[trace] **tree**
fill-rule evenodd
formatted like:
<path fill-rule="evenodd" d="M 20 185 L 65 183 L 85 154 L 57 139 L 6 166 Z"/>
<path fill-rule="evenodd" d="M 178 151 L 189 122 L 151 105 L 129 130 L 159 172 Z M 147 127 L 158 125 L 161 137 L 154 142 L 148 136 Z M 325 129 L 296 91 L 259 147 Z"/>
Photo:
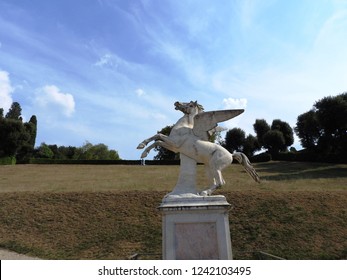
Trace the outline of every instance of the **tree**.
<path fill-rule="evenodd" d="M 287 122 L 284 122 L 279 119 L 274 119 L 271 126 L 271 130 L 276 130 L 280 131 L 283 135 L 285 142 L 285 146 L 287 147 L 291 146 L 294 142 L 293 130 Z"/>
<path fill-rule="evenodd" d="M 271 155 L 275 155 L 279 153 L 281 151 L 285 151 L 286 146 L 285 141 L 285 139 L 282 132 L 278 130 L 270 130 L 264 135 L 263 140 L 264 144 L 264 148 L 268 149 L 268 151 Z"/>
<path fill-rule="evenodd" d="M 113 150 L 109 150 L 108 146 L 104 144 L 99 143 L 101 144 L 94 145 L 87 141 L 86 142 L 82 147 L 77 150 L 75 156 L 77 156 L 77 159 L 94 160 L 119 160 L 120 158 L 117 151 Z"/>
<path fill-rule="evenodd" d="M 244 143 L 242 152 L 246 154 L 249 157 L 253 156 L 255 152 L 261 148 L 259 144 L 258 139 L 254 136 L 250 134 L 246 137 L 246 138 Z"/>
<path fill-rule="evenodd" d="M 314 152 L 320 153 L 324 155 L 328 154 L 333 155 L 337 158 L 342 159 L 347 156 L 347 92 L 334 96 L 329 96 L 315 102 L 313 109 L 299 116 L 296 123 L 295 131 L 304 147 Z"/>
<path fill-rule="evenodd" d="M 347 93 L 344 93 L 334 97 L 330 96 L 322 99 L 315 103 L 316 112 L 321 131 L 321 135 L 318 143 L 321 148 L 328 152 L 336 154 L 342 154 L 346 155 L 347 141 Z"/>
<path fill-rule="evenodd" d="M 301 145 L 305 148 L 312 149 L 317 145 L 319 137 L 320 137 L 320 128 L 316 112 L 313 110 L 311 110 L 298 116 L 297 119 L 296 127 L 294 128 L 295 134 L 299 137 Z"/>
<path fill-rule="evenodd" d="M 17 159 L 22 160 L 31 158 L 33 155 L 36 140 L 37 130 L 37 120 L 35 115 L 34 115 L 30 118 L 29 122 L 24 123 L 24 128 L 26 132 L 28 135 L 28 140 L 25 142 L 23 144 L 18 150 L 17 155 Z"/>
<path fill-rule="evenodd" d="M 37 149 L 36 152 L 36 157 L 41 158 L 46 158 L 50 159 L 54 157 L 54 153 L 53 152 L 47 144 L 43 142 Z"/>
<path fill-rule="evenodd" d="M 293 129 L 291 128 L 289 124 L 278 119 L 273 120 L 271 127 L 268 124 L 264 119 L 257 119 L 253 126 L 256 133 L 259 146 L 267 149 L 269 153 L 273 155 L 278 153 L 282 151 L 282 152 L 286 151 L 288 147 L 294 143 Z"/>
<path fill-rule="evenodd" d="M 32 115 L 28 123 L 25 123 L 26 129 L 29 133 L 30 135 L 30 139 L 28 144 L 33 148 L 34 148 L 36 140 L 37 132 L 37 119 L 35 115 Z"/>
<path fill-rule="evenodd" d="M 7 156 L 15 156 L 20 148 L 28 141 L 30 137 L 26 130 L 25 130 L 22 122 L 18 120 L 12 119 L 7 119 L 5 118 L 0 121 L 0 157 Z"/>
<path fill-rule="evenodd" d="M 235 151 L 240 151 L 243 149 L 246 137 L 245 138 L 245 133 L 242 129 L 238 128 L 234 128 L 232 129 L 227 131 L 225 138 L 225 142 L 224 146 L 228 151 L 232 153 Z"/>
<path fill-rule="evenodd" d="M 261 147 L 264 146 L 263 138 L 266 133 L 270 130 L 270 127 L 266 121 L 267 120 L 261 119 L 256 119 L 256 120 L 253 126 L 254 130 L 255 131 L 258 142 Z"/>
<path fill-rule="evenodd" d="M 19 120 L 21 120 L 21 112 L 22 110 L 20 104 L 17 102 L 13 102 L 8 112 L 5 117 L 8 119 Z"/>
<path fill-rule="evenodd" d="M 17 159 L 22 159 L 29 156 L 33 151 L 35 143 L 36 136 L 37 124 L 36 116 L 32 116 L 29 122 L 23 123 L 21 115 L 22 108 L 18 102 L 13 102 L 7 114 L 3 118 L 3 109 L 0 109 L 0 157 L 5 156 L 16 156 Z"/>
<path fill-rule="evenodd" d="M 62 146 L 58 147 L 58 153 L 61 157 L 63 159 L 73 159 L 77 153 L 77 151 L 79 148 L 71 146 L 65 147 L 67 146 Z"/>

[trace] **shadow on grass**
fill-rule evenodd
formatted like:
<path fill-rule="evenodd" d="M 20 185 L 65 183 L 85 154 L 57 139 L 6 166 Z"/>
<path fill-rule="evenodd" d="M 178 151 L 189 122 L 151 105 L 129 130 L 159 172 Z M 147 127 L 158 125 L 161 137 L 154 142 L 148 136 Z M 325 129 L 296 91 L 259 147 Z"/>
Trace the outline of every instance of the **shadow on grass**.
<path fill-rule="evenodd" d="M 269 163 L 265 163 L 257 164 L 256 169 L 260 173 L 269 173 L 262 176 L 260 176 L 264 179 L 272 181 L 285 180 L 308 179 L 318 179 L 339 178 L 343 178 L 347 177 L 347 167 L 332 164 L 318 163 L 289 162 L 271 162 Z"/>

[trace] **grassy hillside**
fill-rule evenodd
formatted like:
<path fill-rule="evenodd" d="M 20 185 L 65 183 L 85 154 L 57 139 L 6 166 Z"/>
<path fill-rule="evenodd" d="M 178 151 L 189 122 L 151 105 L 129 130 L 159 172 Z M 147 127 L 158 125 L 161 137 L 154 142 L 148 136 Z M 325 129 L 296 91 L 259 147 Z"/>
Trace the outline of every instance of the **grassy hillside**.
<path fill-rule="evenodd" d="M 178 167 L 120 166 L 62 166 L 29 165 L 0 168 L 0 247 L 2 247 L 48 259 L 125 259 L 135 253 L 161 253 L 161 216 L 156 208 L 160 203 L 163 196 L 171 189 L 177 179 Z M 251 251 L 263 251 L 290 259 L 347 259 L 347 169 L 346 165 L 268 163 L 255 166 L 264 180 L 257 186 L 236 164 L 223 173 L 228 184 L 218 194 L 224 194 L 232 205 L 230 213 L 230 228 L 235 259 L 245 259 L 254 258 Z M 199 166 L 199 172 L 204 171 Z"/>

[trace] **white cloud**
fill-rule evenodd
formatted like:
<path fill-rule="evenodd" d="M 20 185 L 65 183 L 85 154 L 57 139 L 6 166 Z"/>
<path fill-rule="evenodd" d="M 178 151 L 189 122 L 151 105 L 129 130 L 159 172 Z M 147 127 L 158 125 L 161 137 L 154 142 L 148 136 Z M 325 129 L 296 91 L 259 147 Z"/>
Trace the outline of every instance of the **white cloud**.
<path fill-rule="evenodd" d="M 135 90 L 136 95 L 139 97 L 144 96 L 145 95 L 145 91 L 143 89 L 139 88 Z"/>
<path fill-rule="evenodd" d="M 0 108 L 3 108 L 5 113 L 6 112 L 7 112 L 11 105 L 13 101 L 11 95 L 11 94 L 14 90 L 11 85 L 9 75 L 9 73 L 5 71 L 1 71 L 0 69 Z"/>
<path fill-rule="evenodd" d="M 224 109 L 245 109 L 247 106 L 247 99 L 245 98 L 236 99 L 232 98 L 225 98 L 224 100 L 223 98 L 223 103 Z"/>
<path fill-rule="evenodd" d="M 51 108 L 58 108 L 60 112 L 61 110 L 65 116 L 69 117 L 74 113 L 75 109 L 75 103 L 73 95 L 69 93 L 65 93 L 61 92 L 59 88 L 54 85 L 45 85 L 39 92 L 36 97 L 36 100 L 41 107 L 53 109 Z"/>

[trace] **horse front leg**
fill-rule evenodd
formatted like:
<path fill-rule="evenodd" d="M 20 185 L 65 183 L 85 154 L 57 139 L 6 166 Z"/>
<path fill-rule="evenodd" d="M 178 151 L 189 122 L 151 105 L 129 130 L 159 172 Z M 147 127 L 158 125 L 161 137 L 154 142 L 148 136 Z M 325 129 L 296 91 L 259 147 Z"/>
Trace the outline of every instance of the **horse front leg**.
<path fill-rule="evenodd" d="M 146 139 L 140 143 L 137 147 L 137 149 L 142 149 L 149 143 L 152 141 L 161 140 L 163 140 L 164 137 L 168 137 L 167 136 L 159 133 L 155 135 L 147 139 Z"/>
<path fill-rule="evenodd" d="M 141 158 L 145 158 L 149 154 L 150 150 L 158 146 L 164 147 L 165 148 L 176 153 L 178 151 L 175 146 L 176 145 L 170 145 L 169 143 L 159 140 L 156 141 L 145 149 L 141 156 Z"/>

